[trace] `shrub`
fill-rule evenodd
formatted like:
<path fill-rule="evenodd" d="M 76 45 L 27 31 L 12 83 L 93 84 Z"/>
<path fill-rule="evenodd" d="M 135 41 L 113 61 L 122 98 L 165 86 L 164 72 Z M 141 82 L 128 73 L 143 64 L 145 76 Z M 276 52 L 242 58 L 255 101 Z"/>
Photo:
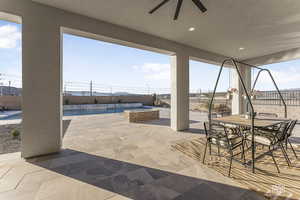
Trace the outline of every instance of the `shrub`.
<path fill-rule="evenodd" d="M 210 102 L 210 100 L 206 102 L 204 106 L 207 110 L 209 110 Z M 213 110 L 215 106 L 214 105 L 213 103 L 212 105 L 212 110 Z"/>
<path fill-rule="evenodd" d="M 11 134 L 15 140 L 16 139 L 19 138 L 20 134 L 20 131 L 16 129 L 12 129 L 14 130 L 11 130 Z"/>
<path fill-rule="evenodd" d="M 65 99 L 65 103 L 64 101 L 65 105 L 69 105 L 69 100 L 67 99 Z"/>
<path fill-rule="evenodd" d="M 219 105 L 215 107 L 215 111 L 218 112 L 230 112 L 230 109 L 227 105 L 223 104 L 219 104 Z"/>

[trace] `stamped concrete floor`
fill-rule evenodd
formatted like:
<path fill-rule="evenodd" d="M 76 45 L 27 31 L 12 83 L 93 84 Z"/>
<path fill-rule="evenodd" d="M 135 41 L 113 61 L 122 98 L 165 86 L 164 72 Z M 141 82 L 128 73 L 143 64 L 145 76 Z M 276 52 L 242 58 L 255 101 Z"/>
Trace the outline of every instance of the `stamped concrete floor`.
<path fill-rule="evenodd" d="M 226 199 L 230 200 L 241 199 L 263 199 L 258 194 L 251 191 L 238 183 L 179 152 L 172 150 L 171 145 L 183 139 L 191 139 L 203 136 L 201 129 L 201 124 L 198 120 L 191 121 L 191 130 L 184 132 L 175 132 L 170 129 L 168 115 L 163 115 L 161 120 L 137 124 L 128 123 L 121 113 L 70 117 L 64 120 L 65 132 L 62 151 L 57 154 L 31 159 L 26 161 L 12 156 L 6 156 L 6 160 L 0 161 L 0 200 L 120 200 L 127 199 L 150 200 L 180 200 L 184 199 L 191 200 Z"/>

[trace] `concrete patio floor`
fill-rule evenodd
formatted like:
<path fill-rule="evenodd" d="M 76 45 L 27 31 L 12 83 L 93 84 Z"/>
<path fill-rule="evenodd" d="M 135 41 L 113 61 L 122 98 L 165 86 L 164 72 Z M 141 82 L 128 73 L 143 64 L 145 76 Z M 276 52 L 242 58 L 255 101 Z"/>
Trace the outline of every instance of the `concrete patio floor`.
<path fill-rule="evenodd" d="M 147 123 L 130 124 L 124 118 L 123 113 L 68 117 L 64 118 L 65 130 L 63 149 L 59 154 L 45 156 L 24 161 L 14 155 L 6 156 L 4 160 L 0 161 L 0 200 L 74 200 L 107 199 L 111 200 L 124 199 L 140 199 L 144 200 L 173 199 L 179 200 L 184 199 L 192 200 L 207 199 L 264 199 L 255 193 L 229 178 L 224 176 L 179 152 L 171 150 L 171 145 L 180 140 L 203 137 L 202 124 L 199 120 L 202 116 L 198 113 L 191 113 L 191 130 L 184 132 L 175 132 L 169 128 L 169 112 L 162 111 L 161 120 Z"/>

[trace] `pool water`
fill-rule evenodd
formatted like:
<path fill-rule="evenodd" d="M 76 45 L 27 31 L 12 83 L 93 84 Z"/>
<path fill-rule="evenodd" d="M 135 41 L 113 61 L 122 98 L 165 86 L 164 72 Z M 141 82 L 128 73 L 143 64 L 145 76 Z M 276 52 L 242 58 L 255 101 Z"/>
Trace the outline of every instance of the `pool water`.
<path fill-rule="evenodd" d="M 89 115 L 102 114 L 117 113 L 121 113 L 125 111 L 126 110 L 146 109 L 150 109 L 153 107 L 149 106 L 142 106 L 144 107 L 134 108 L 125 108 L 107 109 L 98 109 L 100 110 L 95 109 L 91 109 L 73 110 L 66 110 L 63 112 L 63 116 L 72 116 Z M 21 113 L 11 116 L 0 118 L 0 122 L 2 120 L 10 120 L 21 119 Z"/>
<path fill-rule="evenodd" d="M 99 110 L 95 109 L 83 110 L 68 110 L 64 111 L 64 116 L 69 116 L 86 115 L 102 114 L 117 113 L 121 113 L 125 111 L 126 110 L 144 109 L 149 109 L 152 107 L 140 107 L 138 108 L 124 108 L 108 109 L 102 110 L 104 109 Z"/>

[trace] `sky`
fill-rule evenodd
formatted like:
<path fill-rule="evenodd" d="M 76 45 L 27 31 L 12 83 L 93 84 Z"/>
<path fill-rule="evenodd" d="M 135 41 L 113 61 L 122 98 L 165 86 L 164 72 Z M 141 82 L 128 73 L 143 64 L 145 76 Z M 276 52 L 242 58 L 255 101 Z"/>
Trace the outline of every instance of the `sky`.
<path fill-rule="evenodd" d="M 98 83 L 104 85 L 120 86 L 121 85 L 133 87 L 137 86 L 147 88 L 161 88 L 163 89 L 170 88 L 170 56 L 123 46 L 79 37 L 71 35 L 64 35 L 63 62 L 64 79 L 73 82 L 87 82 L 90 80 L 94 80 Z M 190 61 L 190 84 L 192 90 L 196 90 L 209 88 L 212 89 L 215 81 L 215 76 L 218 72 L 218 67 L 212 65 Z M 228 75 L 223 79 L 227 79 L 226 83 L 228 86 Z"/>
<path fill-rule="evenodd" d="M 63 79 L 66 90 L 89 90 L 89 81 L 93 81 L 94 90 L 107 91 L 112 90 L 115 92 L 123 91 L 138 92 L 151 92 L 164 93 L 169 92 L 170 84 L 170 57 L 166 55 L 104 42 L 94 40 L 65 34 L 63 36 Z M 22 68 L 21 59 L 21 25 L 4 21 L 0 21 L 0 73 L 6 74 L 6 76 L 1 76 L 0 84 L 11 80 L 13 85 L 20 85 Z M 194 61 L 190 61 L 190 92 L 213 90 L 214 84 L 219 70 L 219 66 Z M 300 60 L 296 60 L 267 66 L 271 71 L 279 85 L 280 89 L 299 88 L 300 74 Z M 218 91 L 225 91 L 232 86 L 229 77 L 230 71 L 226 68 L 221 77 Z M 263 73 L 257 85 L 259 90 L 269 90 L 274 88 L 269 78 Z M 254 70 L 253 75 L 257 75 Z"/>

